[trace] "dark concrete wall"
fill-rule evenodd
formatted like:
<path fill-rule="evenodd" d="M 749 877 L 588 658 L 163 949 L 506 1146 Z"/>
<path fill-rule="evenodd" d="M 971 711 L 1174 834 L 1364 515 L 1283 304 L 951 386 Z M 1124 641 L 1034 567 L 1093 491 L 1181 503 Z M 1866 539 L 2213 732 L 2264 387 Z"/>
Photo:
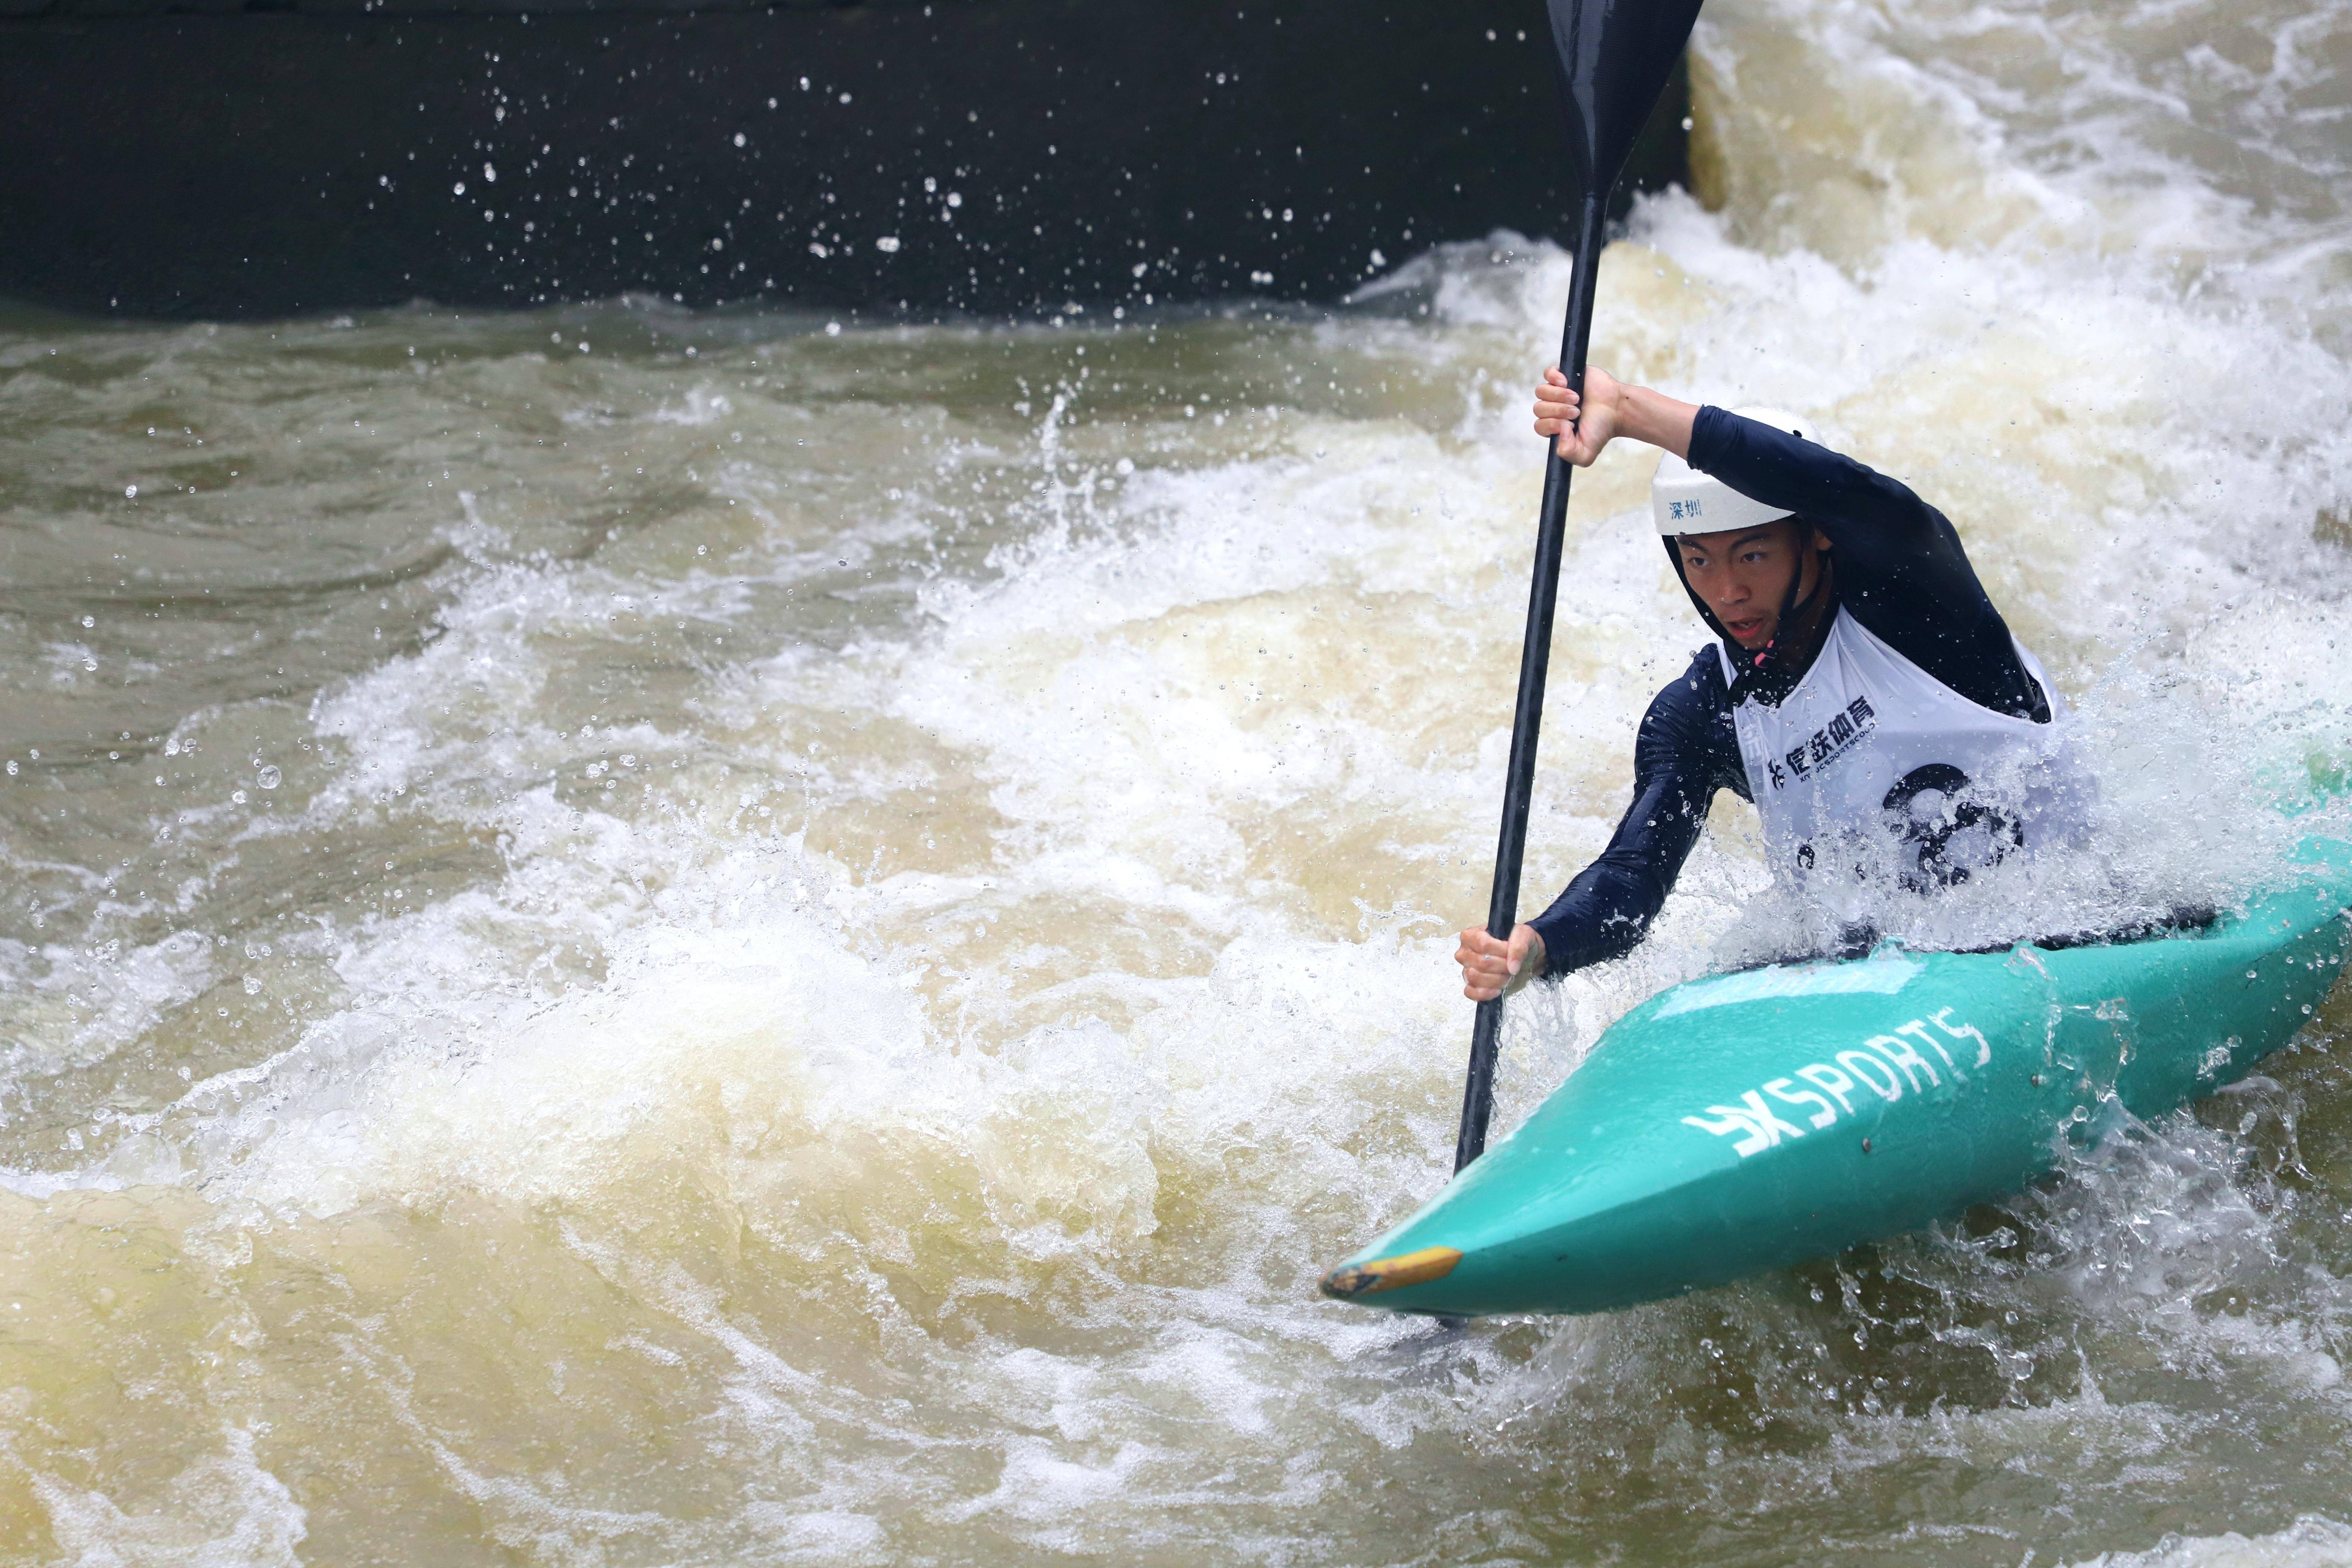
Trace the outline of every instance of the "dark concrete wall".
<path fill-rule="evenodd" d="M 758 294 L 842 310 L 1000 312 L 1243 294 L 1328 299 L 1434 241 L 1511 228 L 1557 234 L 1573 205 L 1540 0 L 955 0 L 765 9 L 374 11 L 362 0 L 187 15 L 141 0 L 0 0 L 47 13 L 0 20 L 0 291 L 68 307 L 173 316 L 275 314 L 408 300 L 513 305 L 649 289 L 699 304 Z M 1682 177 L 1681 102 L 1668 103 L 1642 157 L 1648 184 Z"/>

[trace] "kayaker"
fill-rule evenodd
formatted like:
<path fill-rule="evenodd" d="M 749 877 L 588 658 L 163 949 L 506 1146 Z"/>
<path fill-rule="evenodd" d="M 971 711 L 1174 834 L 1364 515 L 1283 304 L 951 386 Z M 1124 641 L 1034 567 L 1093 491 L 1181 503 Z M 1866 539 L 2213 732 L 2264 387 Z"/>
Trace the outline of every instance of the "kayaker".
<path fill-rule="evenodd" d="M 1633 799 L 1605 851 L 1506 945 L 1479 926 L 1462 931 L 1457 959 L 1473 1001 L 1625 954 L 1643 939 L 1692 849 L 1718 788 L 1757 803 L 1775 879 L 1818 895 L 1831 868 L 1850 888 L 1877 878 L 1919 891 L 1954 884 L 2021 847 L 2075 837 L 2084 801 L 2057 742 L 2061 710 L 2053 687 L 1992 605 L 1950 522 L 1903 484 L 1819 444 L 1808 421 L 1769 410 L 1730 411 L 1681 402 L 1591 368 L 1581 402 L 1556 368 L 1537 391 L 1535 426 L 1570 463 L 1588 467 L 1619 436 L 1663 447 L 1651 508 L 1670 559 L 1698 612 L 1717 637 L 1650 705 L 1635 742 Z"/>

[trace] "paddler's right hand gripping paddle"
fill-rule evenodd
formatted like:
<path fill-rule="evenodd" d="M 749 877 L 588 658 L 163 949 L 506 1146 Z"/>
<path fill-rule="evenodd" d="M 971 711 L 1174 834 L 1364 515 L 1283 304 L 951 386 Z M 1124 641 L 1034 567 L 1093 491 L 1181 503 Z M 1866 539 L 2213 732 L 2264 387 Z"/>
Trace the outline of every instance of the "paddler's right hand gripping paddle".
<path fill-rule="evenodd" d="M 1559 362 L 1571 387 L 1582 393 L 1607 204 L 1637 135 L 1654 107 L 1695 24 L 1700 0 L 1549 0 L 1549 19 L 1566 106 L 1570 149 L 1582 189 L 1574 265 Z M 1570 488 L 1570 469 L 1549 443 L 1487 930 L 1505 942 L 1514 931 Z M 1477 1006 L 1456 1152 L 1457 1173 L 1483 1152 L 1489 1121 L 1502 1004 L 1499 998 Z"/>

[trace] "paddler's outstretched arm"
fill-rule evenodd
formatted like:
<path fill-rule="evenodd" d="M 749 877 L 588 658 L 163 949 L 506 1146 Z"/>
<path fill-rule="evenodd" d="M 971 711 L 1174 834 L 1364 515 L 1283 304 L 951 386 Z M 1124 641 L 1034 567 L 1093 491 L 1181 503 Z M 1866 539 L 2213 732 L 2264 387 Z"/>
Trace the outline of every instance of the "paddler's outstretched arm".
<path fill-rule="evenodd" d="M 1802 517 L 1834 546 L 1841 601 L 1856 620 L 1951 689 L 1993 710 L 2043 721 L 2050 716 L 2048 701 L 2018 657 L 2008 626 L 1983 587 L 1951 522 L 1903 483 L 1823 446 L 1719 409 L 1685 403 L 1590 368 L 1581 401 L 1555 369 L 1537 390 L 1535 429 L 1553 438 L 1563 458 L 1588 466 L 1611 439 L 1622 436 L 1660 446 L 1751 498 Z"/>
<path fill-rule="evenodd" d="M 2009 627 L 1982 584 L 1952 523 L 1904 483 L 1819 444 L 1716 407 L 1706 407 L 1696 416 L 1688 461 L 1747 496 L 1801 516 L 1832 542 L 1841 603 L 1853 618 L 1935 679 L 1972 701 L 1999 712 L 2046 722 L 2052 712 L 2045 695 L 2025 668 Z"/>
<path fill-rule="evenodd" d="M 1745 796 L 1747 785 L 1729 715 L 1719 658 L 1711 647 L 1698 653 L 1688 671 L 1654 698 L 1636 739 L 1633 797 L 1607 847 L 1542 914 L 1517 928 L 1508 952 L 1480 926 L 1463 931 L 1456 957 L 1464 971 L 1465 996 L 1481 1001 L 1540 976 L 1555 976 L 1623 955 L 1643 940 L 1698 837 L 1717 789 L 1730 788 Z"/>
<path fill-rule="evenodd" d="M 1590 466 L 1609 441 L 1621 436 L 1664 448 L 1675 456 L 1687 458 L 1699 406 L 1666 396 L 1650 388 L 1619 382 L 1597 367 L 1588 367 L 1584 397 L 1580 400 L 1559 369 L 1548 369 L 1538 393 L 1536 432 L 1554 438 L 1560 458 L 1580 467 Z"/>
<path fill-rule="evenodd" d="M 1623 437 L 1662 447 L 1749 497 L 1803 518 L 1831 540 L 1843 567 L 1852 563 L 1872 576 L 1901 576 L 1910 593 L 1938 601 L 1984 596 L 1952 524 L 1905 485 L 1822 445 L 1714 407 L 1685 403 L 1590 368 L 1581 401 L 1557 369 L 1547 371 L 1537 394 L 1535 430 L 1553 437 L 1561 458 L 1588 467 L 1612 438 Z"/>

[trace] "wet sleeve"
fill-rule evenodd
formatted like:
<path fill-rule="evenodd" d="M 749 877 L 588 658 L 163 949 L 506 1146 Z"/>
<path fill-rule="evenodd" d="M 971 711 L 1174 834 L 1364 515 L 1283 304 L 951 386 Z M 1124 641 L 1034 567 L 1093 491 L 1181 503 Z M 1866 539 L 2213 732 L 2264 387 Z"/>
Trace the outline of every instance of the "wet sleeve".
<path fill-rule="evenodd" d="M 1749 498 L 1804 517 L 1829 537 L 1837 552 L 1841 573 L 1898 581 L 1915 595 L 1957 606 L 1985 595 L 1954 527 L 1906 486 L 1834 450 L 1710 405 L 1702 409 L 1694 423 L 1689 461 Z"/>
<path fill-rule="evenodd" d="M 1662 690 L 1650 705 L 1636 739 L 1633 799 L 1603 854 L 1577 876 L 1548 910 L 1529 921 L 1546 945 L 1548 976 L 1554 978 L 1624 954 L 1640 942 L 1662 906 L 1701 831 L 1717 789 L 1729 787 L 1745 796 L 1748 793 L 1720 667 L 1711 647 L 1700 653 L 1686 674 Z"/>
<path fill-rule="evenodd" d="M 1689 461 L 1746 496 L 1805 518 L 1829 538 L 1834 550 L 1840 599 L 1861 623 L 1918 667 L 1966 698 L 1998 711 L 2046 721 L 2049 705 L 2019 658 L 2010 629 L 1980 583 L 1954 525 L 1906 485 L 1820 444 L 1708 405 L 1695 419 Z"/>

